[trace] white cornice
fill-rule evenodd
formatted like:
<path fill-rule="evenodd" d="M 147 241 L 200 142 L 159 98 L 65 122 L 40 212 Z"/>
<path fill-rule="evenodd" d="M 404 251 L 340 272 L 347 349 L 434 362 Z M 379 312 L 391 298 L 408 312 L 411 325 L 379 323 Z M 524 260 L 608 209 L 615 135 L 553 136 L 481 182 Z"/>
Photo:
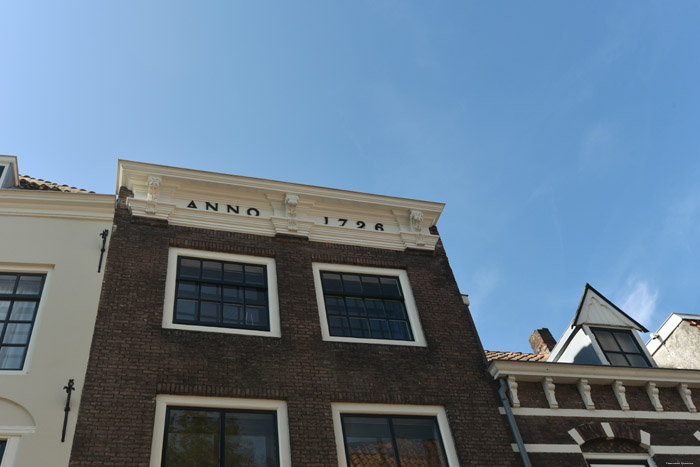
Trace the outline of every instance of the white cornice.
<path fill-rule="evenodd" d="M 620 367 L 597 365 L 585 365 L 549 362 L 534 362 L 495 360 L 489 364 L 488 371 L 494 379 L 515 376 L 518 381 L 540 382 L 546 377 L 551 377 L 554 383 L 563 384 L 573 384 L 582 379 L 586 379 L 589 384 L 611 384 L 615 381 L 622 381 L 625 385 L 634 386 L 641 386 L 652 380 L 659 387 L 669 387 L 684 383 L 693 388 L 700 387 L 700 370 L 657 368 Z"/>
<path fill-rule="evenodd" d="M 411 248 L 434 250 L 439 237 L 430 233 L 429 228 L 435 225 L 444 207 L 444 203 L 438 203 L 246 177 L 119 160 L 117 188 L 124 186 L 134 193 L 127 203 L 133 215 L 167 220 L 170 224 L 271 236 L 282 234 L 304 237 L 313 241 L 348 244 L 400 250 Z"/>
<path fill-rule="evenodd" d="M 54 218 L 91 220 L 98 221 L 112 221 L 114 214 L 114 205 L 115 197 L 111 195 L 86 193 L 71 193 L 35 190 L 10 189 L 0 191 L 0 215 L 7 216 L 16 216 Z"/>
<path fill-rule="evenodd" d="M 0 189 L 19 185 L 19 177 L 17 160 L 17 156 L 5 155 L 0 155 L 0 164 L 5 165 L 10 167 L 10 169 L 5 171 L 0 177 Z M 8 177 L 12 177 L 12 181 L 7 181 Z"/>

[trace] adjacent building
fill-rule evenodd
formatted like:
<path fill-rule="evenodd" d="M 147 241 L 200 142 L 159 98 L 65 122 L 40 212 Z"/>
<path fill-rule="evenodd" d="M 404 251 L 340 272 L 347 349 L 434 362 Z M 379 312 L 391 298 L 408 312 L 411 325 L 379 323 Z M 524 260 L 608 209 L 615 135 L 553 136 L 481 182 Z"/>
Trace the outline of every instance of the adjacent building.
<path fill-rule="evenodd" d="M 649 352 L 659 367 L 700 369 L 700 315 L 672 313 L 656 332 L 652 334 L 646 345 Z"/>
<path fill-rule="evenodd" d="M 525 465 L 554 467 L 561 466 L 639 466 L 692 465 L 700 462 L 700 418 L 694 400 L 694 393 L 700 392 L 700 371 L 684 368 L 663 368 L 642 341 L 638 332 L 648 331 L 592 287 L 587 284 L 573 320 L 557 343 L 546 328 L 538 330 L 529 338 L 535 354 L 500 352 L 486 352 L 490 362 L 488 371 L 500 387 L 501 413 L 511 426 L 513 449 L 521 454 Z M 691 356 L 698 350 L 696 345 L 688 345 L 683 352 Z"/>
<path fill-rule="evenodd" d="M 518 465 L 518 455 L 510 447 L 508 425 L 499 413 L 494 382 L 484 373 L 485 357 L 467 307 L 463 302 L 436 228 L 443 204 L 126 161 L 118 161 L 118 202 L 87 374 L 70 465 L 218 466 L 229 465 L 283 466 L 438 465 Z"/>
<path fill-rule="evenodd" d="M 0 304 L 0 467 L 68 466 L 77 415 L 81 403 L 89 352 L 103 276 L 99 265 L 106 257 L 114 210 L 114 196 L 97 194 L 74 188 L 19 175 L 17 158 L 13 156 L 0 156 Z M 65 410 L 69 392 L 71 396 L 69 411 Z"/>

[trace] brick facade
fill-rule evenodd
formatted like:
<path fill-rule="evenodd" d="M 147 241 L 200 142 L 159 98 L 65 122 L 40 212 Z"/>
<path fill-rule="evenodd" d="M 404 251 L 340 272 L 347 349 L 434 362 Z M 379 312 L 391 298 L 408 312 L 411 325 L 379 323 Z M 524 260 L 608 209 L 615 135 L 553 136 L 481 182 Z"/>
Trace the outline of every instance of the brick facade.
<path fill-rule="evenodd" d="M 285 400 L 288 408 L 292 464 L 300 466 L 332 466 L 338 463 L 330 403 L 347 402 L 437 405 L 445 407 L 461 465 L 519 466 L 518 456 L 511 450 L 508 429 L 497 408 L 496 385 L 484 375 L 485 357 L 473 323 L 460 295 L 441 242 L 434 251 L 409 250 L 397 251 L 318 242 L 282 235 L 274 237 L 173 226 L 164 221 L 132 217 L 122 201 L 114 216 L 117 230 L 113 233 L 70 466 L 149 465 L 155 417 L 155 397 L 160 394 L 189 395 Z M 168 249 L 175 247 L 275 258 L 277 272 L 282 338 L 276 338 L 166 329 L 162 328 Z M 312 270 L 313 262 L 335 263 L 407 270 L 428 347 L 412 347 L 322 341 Z M 121 190 L 122 200 L 130 193 Z"/>
<path fill-rule="evenodd" d="M 596 409 L 587 410 L 576 384 L 559 383 L 555 385 L 555 395 L 559 408 L 550 409 L 541 383 L 528 381 L 557 370 L 561 364 L 549 363 L 548 370 L 543 370 L 543 363 L 521 362 L 508 362 L 512 365 L 503 369 L 504 374 L 517 366 L 520 380 L 516 388 L 519 407 L 513 409 L 516 422 L 524 443 L 531 451 L 528 455 L 533 466 L 555 467 L 560 466 L 585 466 L 587 455 L 611 455 L 610 459 L 621 461 L 620 455 L 645 455 L 659 467 L 667 465 L 699 465 L 700 458 L 700 441 L 695 435 L 700 429 L 700 418 L 697 413 L 689 410 L 676 387 L 659 387 L 659 397 L 664 409 L 662 413 L 656 411 L 644 386 L 627 384 L 624 393 L 630 411 L 622 410 L 611 384 L 591 384 L 590 394 Z M 585 371 L 591 371 L 590 367 L 581 369 L 581 378 L 594 378 Z M 637 369 L 641 382 L 645 371 L 652 373 L 655 369 Z M 532 375 L 522 376 L 527 367 L 532 369 Z M 661 375 L 672 375 L 672 372 L 664 371 Z M 491 370 L 499 363 L 492 362 Z M 556 452 L 561 450 L 577 452 Z"/>

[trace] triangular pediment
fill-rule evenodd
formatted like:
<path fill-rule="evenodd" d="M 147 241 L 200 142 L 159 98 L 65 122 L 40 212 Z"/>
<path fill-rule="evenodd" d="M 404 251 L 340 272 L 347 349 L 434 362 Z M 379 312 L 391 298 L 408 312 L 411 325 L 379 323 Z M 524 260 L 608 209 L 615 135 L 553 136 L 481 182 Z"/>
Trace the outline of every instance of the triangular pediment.
<path fill-rule="evenodd" d="M 643 332 L 649 332 L 645 327 L 633 319 L 590 285 L 587 283 L 575 317 L 572 326 L 586 325 L 597 326 L 610 326 L 634 329 Z"/>

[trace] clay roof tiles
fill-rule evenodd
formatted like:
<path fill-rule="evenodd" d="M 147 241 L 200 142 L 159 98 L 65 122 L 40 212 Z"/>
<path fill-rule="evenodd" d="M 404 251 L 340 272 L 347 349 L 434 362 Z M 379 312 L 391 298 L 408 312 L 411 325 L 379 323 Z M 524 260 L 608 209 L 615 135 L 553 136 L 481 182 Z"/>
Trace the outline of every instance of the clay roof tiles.
<path fill-rule="evenodd" d="M 531 361 L 546 361 L 548 355 L 546 354 L 522 353 L 520 352 L 509 352 L 493 351 L 485 350 L 486 357 L 488 361 L 499 360 Z"/>
<path fill-rule="evenodd" d="M 20 175 L 20 186 L 17 188 L 31 190 L 37 190 L 56 191 L 74 193 L 94 193 L 94 191 L 90 191 L 66 185 L 61 185 L 48 181 L 31 177 L 26 175 Z"/>

